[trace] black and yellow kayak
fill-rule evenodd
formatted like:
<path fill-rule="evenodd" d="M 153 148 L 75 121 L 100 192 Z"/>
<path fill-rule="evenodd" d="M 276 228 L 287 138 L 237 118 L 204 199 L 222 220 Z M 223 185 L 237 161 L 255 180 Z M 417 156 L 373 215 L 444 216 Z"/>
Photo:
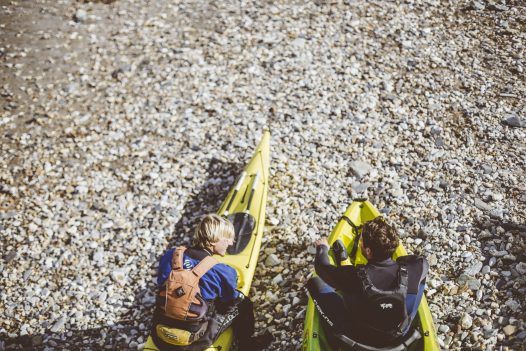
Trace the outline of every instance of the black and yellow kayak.
<path fill-rule="evenodd" d="M 355 239 L 361 230 L 361 225 L 379 216 L 379 212 L 368 200 L 354 200 L 347 209 L 328 238 L 329 246 L 333 244 L 338 239 L 342 241 L 350 257 L 340 265 L 359 264 L 366 264 L 367 260 L 362 254 L 358 242 L 355 243 Z M 384 350 L 439 351 L 440 349 L 431 314 L 425 296 L 423 296 L 412 326 L 417 333 L 412 334 L 417 336 L 412 338 L 405 345 L 401 344 L 379 349 Z M 349 346 L 334 348 L 329 341 L 328 335 L 320 323 L 320 316 L 314 305 L 313 300 L 309 297 L 304 326 L 302 351 L 336 351 L 359 350 L 369 350 L 363 345 Z M 407 255 L 405 248 L 400 244 L 393 255 L 393 259 Z M 334 254 L 330 249 L 329 255 L 331 264 L 336 265 Z"/>
<path fill-rule="evenodd" d="M 268 176 L 270 152 L 269 147 L 270 135 L 269 131 L 265 130 L 253 156 L 247 164 L 217 213 L 228 218 L 233 222 L 236 233 L 235 244 L 228 248 L 227 254 L 223 257 L 214 255 L 220 262 L 234 267 L 238 274 L 238 290 L 248 297 L 257 264 L 265 222 L 265 214 L 268 189 Z M 228 328 L 219 337 L 206 351 L 212 351 L 216 350 L 227 351 L 231 348 L 234 338 L 232 328 Z M 150 335 L 144 347 L 145 351 L 159 350 Z"/>

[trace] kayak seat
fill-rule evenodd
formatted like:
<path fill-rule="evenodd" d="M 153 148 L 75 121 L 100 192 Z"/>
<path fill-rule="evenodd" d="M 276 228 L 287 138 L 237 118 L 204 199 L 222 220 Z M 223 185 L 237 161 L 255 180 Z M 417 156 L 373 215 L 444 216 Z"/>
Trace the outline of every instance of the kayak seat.
<path fill-rule="evenodd" d="M 334 334 L 344 348 L 344 350 L 361 351 L 403 351 L 408 349 L 408 347 L 418 340 L 422 338 L 422 337 L 419 331 L 415 329 L 412 333 L 402 339 L 400 343 L 396 345 L 383 347 L 375 347 L 363 344 L 356 341 L 345 335 L 341 334 Z"/>
<path fill-rule="evenodd" d="M 228 247 L 227 253 L 232 255 L 237 254 L 241 252 L 246 248 L 250 241 L 253 232 L 255 227 L 256 221 L 254 217 L 248 213 L 241 212 L 231 214 L 227 218 L 233 223 L 235 233 L 234 244 Z"/>

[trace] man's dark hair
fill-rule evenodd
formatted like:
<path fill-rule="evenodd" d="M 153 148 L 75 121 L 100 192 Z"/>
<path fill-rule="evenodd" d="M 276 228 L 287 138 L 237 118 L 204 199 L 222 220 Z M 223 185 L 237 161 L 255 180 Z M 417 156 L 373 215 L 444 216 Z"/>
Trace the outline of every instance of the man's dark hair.
<path fill-rule="evenodd" d="M 395 227 L 388 224 L 383 217 L 379 216 L 372 220 L 365 223 L 362 232 L 362 238 L 364 247 L 371 249 L 374 259 L 379 260 L 383 260 L 392 256 L 399 244 L 399 238 Z"/>

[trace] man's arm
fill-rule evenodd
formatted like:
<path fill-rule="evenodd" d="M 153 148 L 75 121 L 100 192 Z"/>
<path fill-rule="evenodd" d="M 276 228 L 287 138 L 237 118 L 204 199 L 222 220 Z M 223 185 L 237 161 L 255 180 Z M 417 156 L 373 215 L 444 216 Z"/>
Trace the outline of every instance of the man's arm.
<path fill-rule="evenodd" d="M 329 285 L 338 290 L 342 290 L 345 280 L 343 272 L 341 268 L 331 265 L 329 259 L 328 254 L 329 246 L 321 244 L 317 246 L 315 261 L 315 270 L 319 277 L 325 281 Z"/>

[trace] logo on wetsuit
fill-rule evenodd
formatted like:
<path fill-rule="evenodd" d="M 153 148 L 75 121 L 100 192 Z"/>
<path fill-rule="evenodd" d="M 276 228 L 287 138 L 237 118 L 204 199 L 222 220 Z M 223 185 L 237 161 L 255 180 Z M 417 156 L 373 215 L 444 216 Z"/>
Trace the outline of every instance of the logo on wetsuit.
<path fill-rule="evenodd" d="M 392 309 L 393 307 L 394 306 L 390 303 L 381 303 L 380 306 L 382 309 L 386 309 L 388 308 Z"/>

